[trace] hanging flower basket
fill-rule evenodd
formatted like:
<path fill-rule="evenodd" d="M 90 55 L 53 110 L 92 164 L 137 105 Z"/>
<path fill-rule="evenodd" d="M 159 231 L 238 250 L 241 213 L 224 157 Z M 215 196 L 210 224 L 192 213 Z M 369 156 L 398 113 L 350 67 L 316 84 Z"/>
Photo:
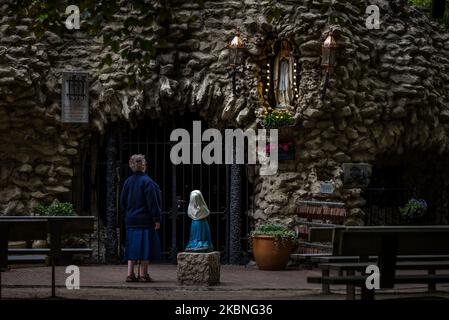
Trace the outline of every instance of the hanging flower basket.
<path fill-rule="evenodd" d="M 288 127 L 293 127 L 295 124 L 295 119 L 290 111 L 281 109 L 280 110 L 276 109 L 274 110 L 271 108 L 265 108 L 263 112 L 262 111 L 262 116 L 259 122 L 263 128 L 268 129 L 276 129 Z"/>

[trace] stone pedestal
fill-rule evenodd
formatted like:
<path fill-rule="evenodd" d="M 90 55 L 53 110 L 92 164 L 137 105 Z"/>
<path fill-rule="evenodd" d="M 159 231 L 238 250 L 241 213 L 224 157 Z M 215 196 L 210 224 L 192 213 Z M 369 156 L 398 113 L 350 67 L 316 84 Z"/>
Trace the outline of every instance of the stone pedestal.
<path fill-rule="evenodd" d="M 195 284 L 214 285 L 220 283 L 220 253 L 218 251 L 206 253 L 182 252 L 177 254 L 177 276 L 179 284 Z"/>

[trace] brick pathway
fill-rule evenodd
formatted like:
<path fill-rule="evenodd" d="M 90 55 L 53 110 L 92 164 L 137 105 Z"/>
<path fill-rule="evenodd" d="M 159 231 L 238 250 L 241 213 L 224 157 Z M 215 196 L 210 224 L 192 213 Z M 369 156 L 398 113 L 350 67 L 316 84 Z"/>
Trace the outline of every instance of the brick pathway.
<path fill-rule="evenodd" d="M 57 283 L 57 295 L 64 298 L 81 299 L 231 299 L 344 299 L 344 287 L 335 287 L 331 295 L 320 295 L 320 285 L 306 283 L 306 277 L 320 274 L 317 270 L 260 271 L 256 267 L 230 266 L 222 266 L 221 283 L 213 287 L 179 285 L 176 280 L 176 266 L 168 264 L 158 264 L 150 267 L 150 274 L 156 281 L 152 283 L 127 283 L 123 281 L 126 276 L 126 265 L 106 265 L 84 266 L 80 267 L 81 277 L 81 290 L 67 290 L 65 286 L 65 280 L 67 276 L 63 267 L 58 267 L 56 275 Z M 31 267 L 29 268 L 15 268 L 3 274 L 3 298 L 44 298 L 50 295 L 51 268 L 47 267 Z M 427 296 L 425 286 L 409 286 L 396 288 L 394 293 L 401 292 L 398 296 L 402 297 L 419 293 L 419 296 Z M 440 286 L 438 295 L 449 296 L 449 286 Z M 385 293 L 378 296 L 389 297 L 390 293 Z"/>

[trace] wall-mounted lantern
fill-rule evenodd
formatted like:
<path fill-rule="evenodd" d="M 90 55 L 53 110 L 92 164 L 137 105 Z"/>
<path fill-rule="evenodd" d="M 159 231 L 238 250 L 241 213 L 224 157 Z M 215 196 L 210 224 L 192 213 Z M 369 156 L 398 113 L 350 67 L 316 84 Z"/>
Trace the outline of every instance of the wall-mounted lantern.
<path fill-rule="evenodd" d="M 238 67 L 238 66 L 243 64 L 244 60 L 244 54 L 245 44 L 242 38 L 241 38 L 239 29 L 237 27 L 236 34 L 232 40 L 228 45 L 229 53 L 229 65 L 234 68 Z"/>
<path fill-rule="evenodd" d="M 331 29 L 328 34 L 322 46 L 322 60 L 321 65 L 325 68 L 326 76 L 322 92 L 322 100 L 324 100 L 329 80 L 329 75 L 331 70 L 335 67 L 336 61 L 336 56 L 338 47 L 333 34 L 333 30 Z"/>
<path fill-rule="evenodd" d="M 236 29 L 236 34 L 228 45 L 229 54 L 228 59 L 229 57 L 229 65 L 232 69 L 233 92 L 235 96 L 236 93 L 236 73 L 239 66 L 243 65 L 244 61 L 245 44 L 242 38 L 241 39 L 239 28 Z"/>
<path fill-rule="evenodd" d="M 328 35 L 325 40 L 322 46 L 322 66 L 329 70 L 333 68 L 334 67 L 336 62 L 336 58 L 337 44 L 333 35 L 333 30 L 330 30 Z"/>

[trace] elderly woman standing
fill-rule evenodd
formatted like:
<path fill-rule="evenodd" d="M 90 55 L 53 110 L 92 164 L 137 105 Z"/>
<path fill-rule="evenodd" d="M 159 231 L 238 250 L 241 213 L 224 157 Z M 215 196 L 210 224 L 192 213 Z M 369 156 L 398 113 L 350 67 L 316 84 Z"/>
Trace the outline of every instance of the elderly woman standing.
<path fill-rule="evenodd" d="M 125 213 L 126 235 L 125 257 L 128 262 L 128 275 L 126 281 L 131 282 L 141 281 L 144 282 L 151 282 L 152 280 L 148 273 L 148 262 L 160 259 L 160 241 L 157 231 L 160 227 L 161 213 L 161 194 L 159 186 L 145 173 L 147 169 L 147 163 L 143 155 L 138 154 L 131 157 L 129 161 L 129 165 L 133 173 L 125 182 L 123 188 L 120 199 L 122 208 Z M 135 261 L 140 261 L 140 278 L 136 277 L 134 270 Z"/>

